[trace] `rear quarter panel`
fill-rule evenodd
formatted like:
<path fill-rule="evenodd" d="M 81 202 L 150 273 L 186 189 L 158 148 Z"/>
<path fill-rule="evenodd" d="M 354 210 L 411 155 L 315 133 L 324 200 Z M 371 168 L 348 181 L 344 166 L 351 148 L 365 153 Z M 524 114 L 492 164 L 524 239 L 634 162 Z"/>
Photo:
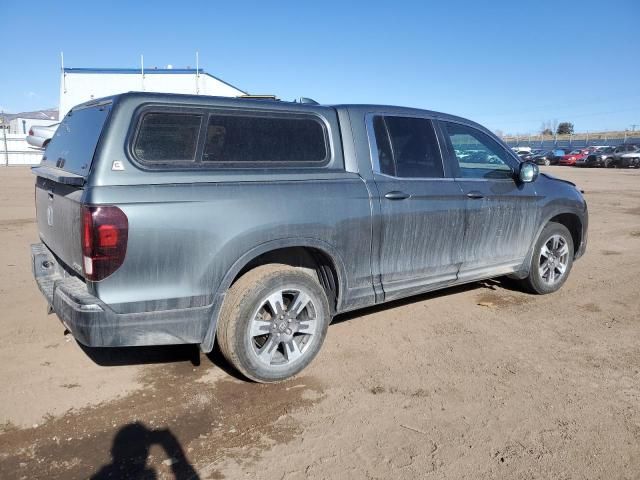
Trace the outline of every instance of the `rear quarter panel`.
<path fill-rule="evenodd" d="M 123 210 L 129 219 L 129 238 L 125 262 L 113 275 L 92 285 L 96 295 L 118 312 L 127 312 L 190 307 L 210 304 L 224 277 L 236 262 L 258 246 L 270 242 L 288 245 L 326 246 L 325 250 L 337 263 L 345 303 L 371 295 L 370 244 L 371 219 L 368 194 L 365 186 L 356 174 L 346 174 L 342 177 L 317 178 L 312 181 L 275 180 L 229 183 L 214 183 L 97 187 L 88 192 L 87 202 L 94 204 L 114 204 Z"/>

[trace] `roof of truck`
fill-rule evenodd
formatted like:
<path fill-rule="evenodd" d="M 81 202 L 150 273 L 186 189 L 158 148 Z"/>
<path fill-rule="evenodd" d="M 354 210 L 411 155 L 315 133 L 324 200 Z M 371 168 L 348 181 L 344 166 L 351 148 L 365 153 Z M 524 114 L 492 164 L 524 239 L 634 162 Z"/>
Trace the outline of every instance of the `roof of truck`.
<path fill-rule="evenodd" d="M 271 105 L 279 109 L 289 106 L 295 106 L 297 110 L 306 109 L 312 111 L 320 109 L 346 109 L 364 112 L 375 111 L 399 114 L 422 115 L 426 114 L 452 120 L 461 120 L 475 124 L 487 131 L 486 128 L 468 119 L 447 113 L 412 107 L 398 106 L 379 104 L 333 104 L 303 103 L 296 101 L 289 101 L 266 98 L 256 98 L 226 97 L 188 94 L 164 93 L 132 91 L 124 93 L 92 100 L 74 107 L 74 109 L 110 101 L 116 102 L 120 100 L 142 98 L 140 99 L 169 100 L 205 104 L 209 101 L 218 101 L 224 103 L 234 103 L 259 106 Z"/>

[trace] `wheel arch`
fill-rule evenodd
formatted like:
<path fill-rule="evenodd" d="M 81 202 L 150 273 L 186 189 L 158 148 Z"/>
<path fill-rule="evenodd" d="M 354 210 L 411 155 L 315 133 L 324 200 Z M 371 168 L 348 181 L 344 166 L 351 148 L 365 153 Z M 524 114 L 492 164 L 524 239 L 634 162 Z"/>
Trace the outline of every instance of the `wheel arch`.
<path fill-rule="evenodd" d="M 562 224 L 568 229 L 571 235 L 574 246 L 574 257 L 577 252 L 581 244 L 582 240 L 583 230 L 582 221 L 577 213 L 568 212 L 566 213 L 561 213 L 554 216 L 545 222 L 542 228 L 551 222 Z"/>
<path fill-rule="evenodd" d="M 267 263 L 283 263 L 288 265 L 315 269 L 321 284 L 327 293 L 332 313 L 339 309 L 347 286 L 345 266 L 338 252 L 330 245 L 324 241 L 312 238 L 290 238 L 269 241 L 253 248 L 238 258 L 228 270 L 215 293 L 211 318 L 201 345 L 201 350 L 206 353 L 210 352 L 213 348 L 219 313 L 227 291 L 240 276 L 251 269 Z"/>
<path fill-rule="evenodd" d="M 580 214 L 574 211 L 562 210 L 564 211 L 555 211 L 549 214 L 541 221 L 537 231 L 533 238 L 526 258 L 520 271 L 513 275 L 516 278 L 525 278 L 529 273 L 533 251 L 534 248 L 544 228 L 551 222 L 559 223 L 565 226 L 570 232 L 574 246 L 574 260 L 578 258 L 578 254 L 584 233 L 582 221 Z"/>

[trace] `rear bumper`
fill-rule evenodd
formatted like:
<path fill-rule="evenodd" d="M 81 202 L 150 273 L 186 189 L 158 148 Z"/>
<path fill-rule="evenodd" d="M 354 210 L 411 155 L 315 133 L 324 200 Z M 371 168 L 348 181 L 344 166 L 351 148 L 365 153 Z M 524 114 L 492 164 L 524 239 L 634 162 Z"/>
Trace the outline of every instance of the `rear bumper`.
<path fill-rule="evenodd" d="M 31 245 L 32 265 L 34 277 L 39 288 L 50 306 L 65 326 L 80 343 L 92 347 L 108 347 L 200 343 L 204 337 L 206 328 L 211 319 L 212 307 L 208 306 L 192 308 L 121 314 L 114 311 L 90 293 L 85 283 L 80 279 L 66 273 L 45 245 L 41 243 Z"/>
<path fill-rule="evenodd" d="M 629 157 L 621 157 L 616 161 L 616 165 L 622 167 L 627 167 L 636 166 L 640 165 L 640 159 L 636 157 L 631 158 Z"/>

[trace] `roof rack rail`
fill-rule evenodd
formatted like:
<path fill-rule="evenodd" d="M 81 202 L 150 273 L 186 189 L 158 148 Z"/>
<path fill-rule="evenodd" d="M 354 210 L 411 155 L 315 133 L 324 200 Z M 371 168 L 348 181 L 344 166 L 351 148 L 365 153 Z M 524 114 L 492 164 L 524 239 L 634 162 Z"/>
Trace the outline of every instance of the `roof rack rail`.
<path fill-rule="evenodd" d="M 277 95 L 257 94 L 256 95 L 250 94 L 244 94 L 246 95 L 241 95 L 236 98 L 248 99 L 269 100 L 280 100 L 275 96 Z"/>

